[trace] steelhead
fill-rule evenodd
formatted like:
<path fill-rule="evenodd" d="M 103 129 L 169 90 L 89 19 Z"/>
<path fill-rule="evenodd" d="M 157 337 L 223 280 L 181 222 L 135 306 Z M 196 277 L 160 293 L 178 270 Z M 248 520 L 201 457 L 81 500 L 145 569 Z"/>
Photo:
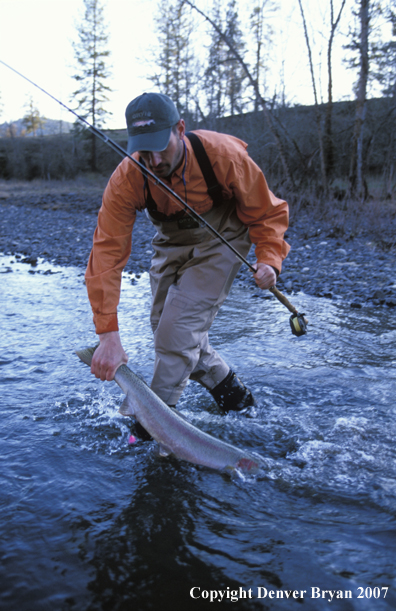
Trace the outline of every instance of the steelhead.
<path fill-rule="evenodd" d="M 230 471 L 239 470 L 244 472 L 255 473 L 266 466 L 265 460 L 258 455 L 241 450 L 206 433 L 197 428 L 176 411 L 168 407 L 149 387 L 144 381 L 123 364 L 117 370 L 114 379 L 124 392 L 126 396 L 119 411 L 124 416 L 134 416 L 159 445 L 160 455 L 166 456 L 171 454 L 180 459 L 196 464 L 223 471 Z M 90 367 L 92 357 L 96 347 L 75 351 L 79 358 Z"/>

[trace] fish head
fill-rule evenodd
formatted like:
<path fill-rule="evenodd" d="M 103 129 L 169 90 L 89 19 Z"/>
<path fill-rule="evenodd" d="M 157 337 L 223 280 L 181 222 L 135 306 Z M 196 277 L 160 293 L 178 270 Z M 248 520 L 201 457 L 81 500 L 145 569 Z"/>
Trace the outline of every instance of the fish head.
<path fill-rule="evenodd" d="M 97 346 L 92 347 L 88 347 L 84 349 L 80 350 L 76 350 L 76 353 L 80 360 L 86 364 L 86 365 L 91 366 L 92 358 L 95 351 L 99 344 L 95 345 Z"/>
<path fill-rule="evenodd" d="M 260 463 L 256 460 L 250 457 L 243 457 L 236 463 L 235 468 L 243 472 L 252 473 L 257 473 L 260 469 Z"/>

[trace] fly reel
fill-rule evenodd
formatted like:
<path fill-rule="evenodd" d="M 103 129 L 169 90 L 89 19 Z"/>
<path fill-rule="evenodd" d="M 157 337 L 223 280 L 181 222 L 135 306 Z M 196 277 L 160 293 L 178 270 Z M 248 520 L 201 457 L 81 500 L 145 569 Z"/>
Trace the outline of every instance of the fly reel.
<path fill-rule="evenodd" d="M 286 306 L 288 310 L 292 313 L 289 320 L 292 333 L 296 336 L 301 336 L 307 333 L 307 328 L 308 322 L 303 313 L 299 314 L 297 310 L 282 293 L 278 290 L 276 286 L 269 287 L 269 290 L 282 304 Z"/>
<path fill-rule="evenodd" d="M 292 333 L 296 336 L 301 336 L 307 333 L 307 326 L 308 322 L 304 317 L 303 313 L 295 313 L 291 315 L 289 320 Z"/>

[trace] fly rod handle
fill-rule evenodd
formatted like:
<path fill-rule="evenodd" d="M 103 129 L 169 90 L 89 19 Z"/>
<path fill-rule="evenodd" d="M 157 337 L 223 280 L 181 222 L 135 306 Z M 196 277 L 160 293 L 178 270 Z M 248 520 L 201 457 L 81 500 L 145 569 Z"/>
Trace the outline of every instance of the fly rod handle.
<path fill-rule="evenodd" d="M 297 315 L 298 313 L 297 309 L 294 307 L 282 292 L 278 290 L 276 286 L 274 285 L 268 289 L 291 313 Z"/>
<path fill-rule="evenodd" d="M 274 285 L 268 289 L 286 308 L 293 314 L 297 316 L 299 311 L 295 308 L 281 291 Z M 256 273 L 258 270 L 245 259 L 242 261 L 250 268 L 253 273 Z"/>

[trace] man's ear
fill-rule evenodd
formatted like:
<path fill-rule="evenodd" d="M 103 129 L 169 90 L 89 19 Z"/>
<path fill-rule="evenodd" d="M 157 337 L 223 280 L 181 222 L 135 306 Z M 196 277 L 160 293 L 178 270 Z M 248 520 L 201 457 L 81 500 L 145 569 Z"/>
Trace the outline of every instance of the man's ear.
<path fill-rule="evenodd" d="M 180 119 L 177 125 L 177 127 L 179 135 L 180 140 L 183 140 L 185 133 L 185 121 L 182 119 Z"/>

